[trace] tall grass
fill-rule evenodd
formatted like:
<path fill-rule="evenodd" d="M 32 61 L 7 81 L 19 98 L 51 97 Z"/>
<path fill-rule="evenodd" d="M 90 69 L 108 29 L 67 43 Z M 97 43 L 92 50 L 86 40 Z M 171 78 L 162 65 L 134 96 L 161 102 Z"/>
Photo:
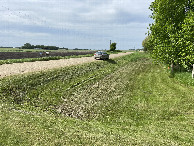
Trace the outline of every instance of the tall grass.
<path fill-rule="evenodd" d="M 1 87 L 0 88 L 0 142 L 3 145 L 194 145 L 193 135 L 194 136 L 193 122 L 194 116 L 193 100 L 194 87 L 188 87 L 177 80 L 170 78 L 165 69 L 158 65 L 154 65 L 147 55 L 142 53 L 134 53 L 134 54 L 107 61 L 97 62 L 50 71 L 31 75 L 10 77 L 6 78 L 0 80 Z"/>
<path fill-rule="evenodd" d="M 179 82 L 188 86 L 194 86 L 194 79 L 192 79 L 192 73 L 190 72 L 176 72 L 175 75 L 175 79 L 179 81 Z"/>

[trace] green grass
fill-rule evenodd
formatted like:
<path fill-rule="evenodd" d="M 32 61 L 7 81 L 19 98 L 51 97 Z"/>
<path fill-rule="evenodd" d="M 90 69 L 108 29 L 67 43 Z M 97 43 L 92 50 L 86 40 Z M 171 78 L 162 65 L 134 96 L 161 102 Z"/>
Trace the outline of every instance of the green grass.
<path fill-rule="evenodd" d="M 193 100 L 194 87 L 186 85 L 175 78 L 170 78 L 166 70 L 161 66 L 153 64 L 146 53 L 135 53 L 130 55 L 107 61 L 102 61 L 76 66 L 68 67 L 51 71 L 22 76 L 8 77 L 0 80 L 0 144 L 3 145 L 194 145 L 194 129 L 193 125 L 194 115 Z"/>
<path fill-rule="evenodd" d="M 131 51 L 125 50 L 117 50 L 113 51 L 107 50 L 109 51 L 105 51 L 110 54 L 114 54 L 123 53 L 129 52 Z"/>
<path fill-rule="evenodd" d="M 184 84 L 188 86 L 194 86 L 194 79 L 192 79 L 192 75 L 191 74 L 193 73 L 189 72 L 176 72 L 175 75 L 175 79 Z"/>

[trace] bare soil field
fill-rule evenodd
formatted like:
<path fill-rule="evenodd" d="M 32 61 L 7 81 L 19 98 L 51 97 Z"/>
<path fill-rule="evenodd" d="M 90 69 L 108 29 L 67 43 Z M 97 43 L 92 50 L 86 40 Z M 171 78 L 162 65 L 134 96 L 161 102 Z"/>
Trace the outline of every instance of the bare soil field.
<path fill-rule="evenodd" d="M 0 60 L 13 59 L 17 59 L 30 58 L 34 58 L 45 57 L 46 55 L 44 52 L 40 57 L 40 53 L 41 51 L 39 52 L 0 52 Z M 79 52 L 49 52 L 49 56 L 63 56 L 61 57 L 76 55 L 81 55 L 92 54 L 96 51 L 81 51 Z"/>
<path fill-rule="evenodd" d="M 34 72 L 48 70 L 52 69 L 57 68 L 68 66 L 75 65 L 92 62 L 97 61 L 103 61 L 101 60 L 95 60 L 94 57 L 84 57 L 80 58 L 76 58 L 64 59 L 56 60 L 44 61 L 28 62 L 20 63 L 6 64 L 0 65 L 0 78 L 13 75 L 29 73 Z M 113 54 L 110 55 L 110 60 L 109 60 L 111 63 L 111 59 L 117 57 L 125 55 L 128 55 L 132 53 L 133 52 L 129 52 L 125 53 Z"/>

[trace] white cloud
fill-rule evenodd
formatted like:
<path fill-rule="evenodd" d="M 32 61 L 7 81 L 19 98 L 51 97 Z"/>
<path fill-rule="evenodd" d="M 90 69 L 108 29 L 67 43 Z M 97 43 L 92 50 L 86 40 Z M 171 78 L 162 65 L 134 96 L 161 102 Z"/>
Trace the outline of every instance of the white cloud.
<path fill-rule="evenodd" d="M 94 0 L 62 0 L 11 0 L 1 1 L 0 12 L 0 22 L 1 20 L 0 29 L 4 36 L 9 36 L 9 33 L 5 33 L 3 30 L 11 31 L 16 34 L 24 34 L 19 37 L 18 44 L 22 43 L 24 42 L 19 40 L 33 40 L 36 44 L 36 41 L 40 43 L 46 43 L 50 40 L 58 46 L 58 44 L 65 47 L 67 45 L 74 49 L 74 46 L 82 48 L 95 48 L 93 44 L 97 45 L 102 48 L 107 48 L 106 42 L 111 39 L 115 39 L 115 42 L 120 42 L 119 45 L 126 49 L 135 45 L 141 48 L 141 41 L 145 38 L 146 29 L 151 21 L 152 20 L 148 18 L 150 13 L 148 8 L 152 0 L 140 0 L 136 1 L 132 0 L 108 0 L 104 1 Z M 44 36 L 44 39 L 40 38 Z"/>

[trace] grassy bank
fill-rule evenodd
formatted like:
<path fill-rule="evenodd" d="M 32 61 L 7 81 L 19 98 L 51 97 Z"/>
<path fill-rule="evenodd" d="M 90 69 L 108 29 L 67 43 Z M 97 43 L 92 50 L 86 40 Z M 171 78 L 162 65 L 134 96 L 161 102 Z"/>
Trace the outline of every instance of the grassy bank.
<path fill-rule="evenodd" d="M 0 144 L 5 145 L 77 145 L 132 145 L 193 145 L 194 130 L 193 125 L 194 115 L 193 100 L 194 87 L 183 84 L 178 80 L 169 77 L 165 69 L 158 65 L 154 65 L 147 55 L 143 53 L 134 53 L 134 54 L 107 61 L 97 62 L 76 66 L 68 67 L 47 72 L 43 72 L 26 76 L 18 76 L 0 79 Z"/>

